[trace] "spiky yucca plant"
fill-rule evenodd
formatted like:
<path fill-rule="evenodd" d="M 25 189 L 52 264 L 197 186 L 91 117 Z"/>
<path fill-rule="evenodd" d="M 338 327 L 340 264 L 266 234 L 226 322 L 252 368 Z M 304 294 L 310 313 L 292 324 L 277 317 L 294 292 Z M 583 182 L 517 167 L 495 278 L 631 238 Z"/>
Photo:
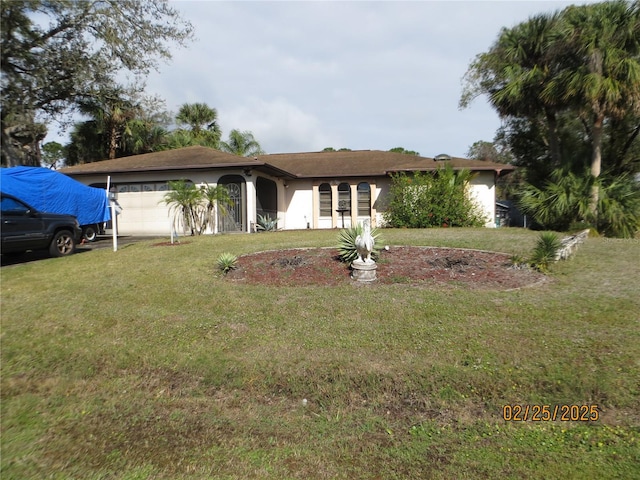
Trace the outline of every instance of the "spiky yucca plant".
<path fill-rule="evenodd" d="M 542 232 L 533 251 L 530 262 L 533 267 L 542 272 L 547 272 L 550 264 L 555 261 L 557 253 L 561 247 L 561 241 L 555 233 L 551 232 Z"/>
<path fill-rule="evenodd" d="M 358 254 L 355 242 L 358 235 L 363 234 L 363 225 L 359 222 L 357 225 L 346 228 L 340 230 L 338 237 L 338 248 L 340 259 L 344 262 L 350 264 L 357 259 Z M 374 248 L 371 255 L 374 260 L 377 260 L 380 250 L 379 246 L 382 240 L 379 230 L 376 228 L 371 228 L 371 234 L 374 240 Z"/>

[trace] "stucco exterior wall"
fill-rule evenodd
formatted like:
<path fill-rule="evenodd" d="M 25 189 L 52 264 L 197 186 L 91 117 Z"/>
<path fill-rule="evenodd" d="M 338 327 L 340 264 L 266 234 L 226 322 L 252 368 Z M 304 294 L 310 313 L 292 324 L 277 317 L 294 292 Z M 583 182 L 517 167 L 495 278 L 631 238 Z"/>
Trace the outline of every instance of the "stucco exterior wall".
<path fill-rule="evenodd" d="M 283 229 L 306 229 L 309 222 L 309 228 L 318 228 L 313 221 L 313 208 L 314 204 L 311 180 L 297 180 L 293 181 L 289 180 L 285 189 L 285 209 L 283 213 L 284 220 L 281 224 Z"/>
<path fill-rule="evenodd" d="M 376 184 L 375 193 L 372 190 L 372 197 L 373 207 L 375 210 L 375 214 L 373 220 L 373 226 L 381 228 L 387 225 L 384 218 L 384 213 L 388 206 L 389 193 L 391 184 L 391 178 L 379 178 Z"/>
<path fill-rule="evenodd" d="M 237 175 L 243 173 L 236 170 L 227 170 L 222 169 L 213 171 L 201 171 L 195 170 L 117 174 L 111 175 L 111 186 L 115 187 L 118 194 L 117 202 L 121 210 L 117 217 L 117 227 L 119 235 L 128 235 L 171 236 L 172 220 L 170 213 L 170 207 L 164 204 L 163 200 L 167 190 L 166 185 L 167 181 L 184 179 L 190 181 L 199 186 L 204 184 L 215 185 L 224 175 Z M 242 189 L 245 193 L 245 213 L 244 218 L 247 230 L 256 223 L 256 192 L 255 188 L 256 174 L 250 176 L 243 176 L 246 182 Z M 98 185 L 105 186 L 107 182 L 107 177 L 103 175 L 93 175 L 75 178 L 86 185 Z M 284 188 L 281 181 L 275 181 L 279 191 Z M 270 179 L 268 175 L 260 175 Z"/>
<path fill-rule="evenodd" d="M 474 199 L 482 210 L 485 216 L 485 227 L 491 228 L 495 227 L 495 173 L 492 171 L 476 172 L 469 184 L 469 196 Z"/>
<path fill-rule="evenodd" d="M 361 182 L 369 182 L 371 194 L 371 218 L 373 226 L 381 227 L 385 224 L 383 214 L 387 207 L 391 181 L 389 177 L 356 178 L 336 180 L 314 180 L 310 179 L 288 180 L 278 179 L 256 172 L 249 176 L 237 169 L 211 170 L 195 170 L 117 174 L 111 175 L 111 184 L 118 189 L 118 202 L 122 209 L 118 219 L 118 232 L 122 235 L 152 235 L 167 236 L 171 234 L 172 221 L 168 207 L 163 201 L 166 190 L 166 182 L 170 180 L 186 179 L 197 185 L 208 183 L 214 186 L 224 175 L 241 175 L 245 181 L 244 217 L 247 231 L 253 226 L 256 220 L 256 192 L 255 183 L 260 176 L 274 181 L 277 187 L 278 227 L 282 229 L 339 228 L 342 223 L 340 215 L 336 212 L 339 182 L 349 183 L 352 204 L 351 215 L 345 216 L 345 227 L 350 225 L 352 216 L 359 221 L 365 219 L 357 214 L 357 185 Z M 495 227 L 495 187 L 493 170 L 475 174 L 469 185 L 469 194 L 483 210 L 486 220 L 485 227 Z M 330 183 L 332 191 L 332 217 L 320 217 L 318 186 L 323 183 Z M 106 185 L 107 179 L 104 175 L 88 175 L 75 178 L 87 185 Z"/>

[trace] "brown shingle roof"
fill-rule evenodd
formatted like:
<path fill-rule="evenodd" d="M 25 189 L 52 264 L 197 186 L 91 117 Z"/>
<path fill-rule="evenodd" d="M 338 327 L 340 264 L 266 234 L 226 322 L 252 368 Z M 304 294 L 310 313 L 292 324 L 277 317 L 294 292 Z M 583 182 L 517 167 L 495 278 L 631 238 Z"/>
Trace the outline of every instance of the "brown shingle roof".
<path fill-rule="evenodd" d="M 506 171 L 513 170 L 513 166 L 482 161 L 453 158 L 447 162 L 434 160 L 430 158 L 374 150 L 368 151 L 318 152 L 262 155 L 256 158 L 240 157 L 210 148 L 198 146 L 125 157 L 63 168 L 61 172 L 72 176 L 76 175 L 156 171 L 222 168 L 247 168 L 265 172 L 278 177 L 299 178 L 341 177 L 360 176 L 385 176 L 392 172 L 437 170 L 449 162 L 455 169 Z"/>
<path fill-rule="evenodd" d="M 193 146 L 184 148 L 150 153 L 118 158 L 113 160 L 107 160 L 68 167 L 60 170 L 66 174 L 113 173 L 154 171 L 161 170 L 194 169 L 228 167 L 248 167 L 263 165 L 263 163 L 251 158 L 240 157 L 210 148 L 199 146 Z"/>
<path fill-rule="evenodd" d="M 453 158 L 448 161 L 435 161 L 435 159 L 392 152 L 371 150 L 363 151 L 322 152 L 264 155 L 258 158 L 263 161 L 293 174 L 299 178 L 307 178 L 353 176 L 383 176 L 393 172 L 410 171 L 428 171 L 435 170 L 444 167 L 447 162 L 455 169 L 486 170 L 514 170 L 512 166 L 490 162 Z"/>

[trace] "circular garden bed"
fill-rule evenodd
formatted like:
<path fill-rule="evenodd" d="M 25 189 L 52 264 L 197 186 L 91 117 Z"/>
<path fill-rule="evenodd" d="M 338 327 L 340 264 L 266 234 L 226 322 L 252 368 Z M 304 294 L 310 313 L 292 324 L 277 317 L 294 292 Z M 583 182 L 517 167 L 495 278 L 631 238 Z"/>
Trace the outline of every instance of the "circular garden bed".
<path fill-rule="evenodd" d="M 520 288 L 541 282 L 545 279 L 544 275 L 531 269 L 514 266 L 509 255 L 501 253 L 462 249 L 407 246 L 392 246 L 387 250 L 383 250 L 378 258 L 377 280 L 370 285 L 391 284 L 404 284 L 420 286 L 451 285 L 477 289 L 496 289 L 503 290 Z M 322 248 L 265 251 L 241 256 L 238 260 L 236 269 L 230 271 L 226 276 L 230 280 L 244 283 L 277 286 L 338 286 L 358 283 L 350 279 L 350 268 L 339 259 L 337 249 Z"/>

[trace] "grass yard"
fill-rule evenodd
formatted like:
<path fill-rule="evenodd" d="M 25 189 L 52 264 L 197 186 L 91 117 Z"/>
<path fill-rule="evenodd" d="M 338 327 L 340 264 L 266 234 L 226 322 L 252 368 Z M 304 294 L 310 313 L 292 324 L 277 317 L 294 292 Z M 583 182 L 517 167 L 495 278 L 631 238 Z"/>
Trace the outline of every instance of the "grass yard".
<path fill-rule="evenodd" d="M 640 479 L 640 240 L 589 238 L 572 260 L 552 265 L 549 283 L 513 291 L 476 291 L 454 286 L 416 288 L 406 284 L 336 287 L 268 287 L 229 282 L 218 273 L 215 262 L 222 251 L 238 254 L 278 248 L 335 246 L 337 231 L 304 231 L 186 238 L 180 246 L 155 246 L 156 239 L 125 246 L 115 253 L 108 249 L 5 267 L 1 271 L 1 479 L 452 479 L 456 478 L 527 479 Z M 383 230 L 387 244 L 462 247 L 498 251 L 525 257 L 532 251 L 539 234 L 518 229 Z M 505 412 L 513 418 L 519 405 L 548 406 L 572 417 L 571 406 L 596 405 L 596 421 L 504 421 Z"/>

